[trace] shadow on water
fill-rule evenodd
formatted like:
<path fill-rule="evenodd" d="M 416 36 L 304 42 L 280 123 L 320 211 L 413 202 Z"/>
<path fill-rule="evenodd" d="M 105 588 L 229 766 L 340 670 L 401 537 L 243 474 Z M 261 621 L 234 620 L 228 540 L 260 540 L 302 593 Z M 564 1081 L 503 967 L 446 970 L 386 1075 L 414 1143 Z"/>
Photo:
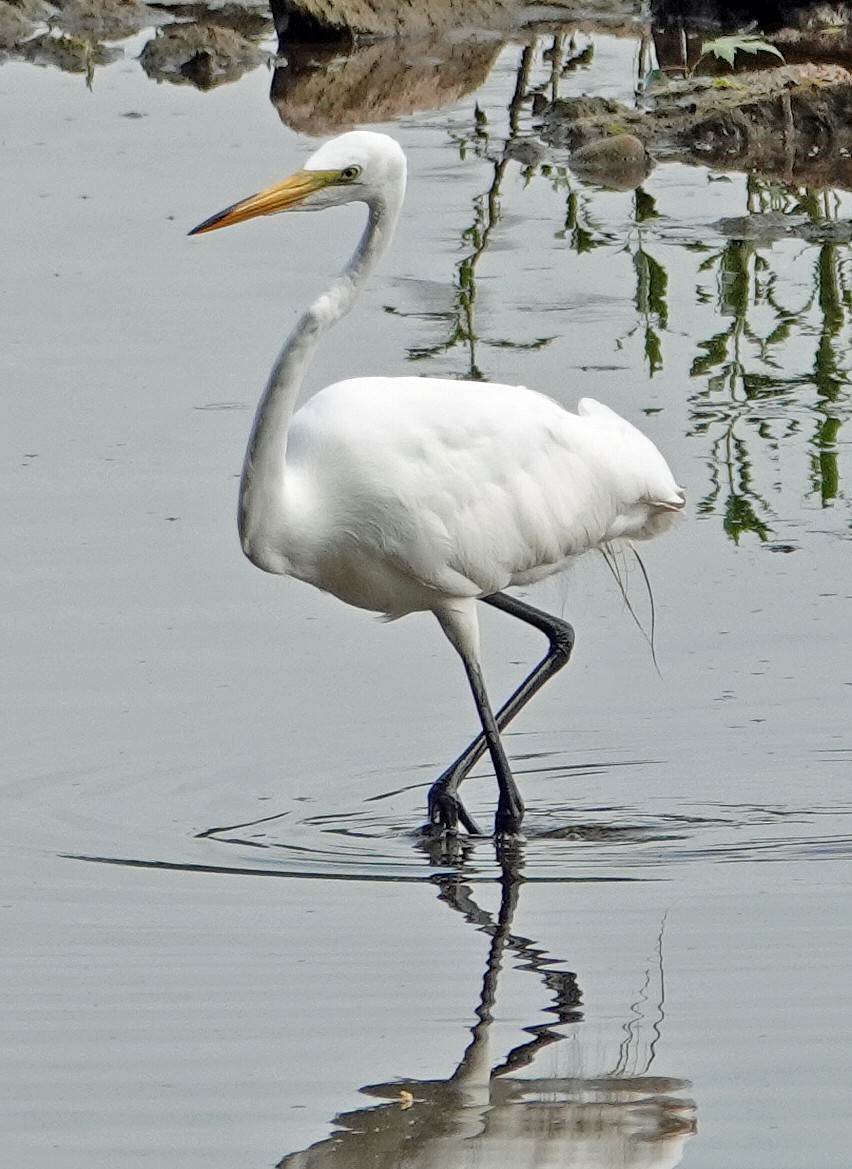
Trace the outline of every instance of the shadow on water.
<path fill-rule="evenodd" d="M 480 907 L 463 872 L 432 876 L 440 900 L 490 939 L 472 1036 L 456 1068 L 445 1079 L 400 1079 L 363 1087 L 360 1092 L 381 1101 L 334 1117 L 332 1136 L 282 1158 L 277 1169 L 334 1169 L 361 1164 L 383 1169 L 416 1166 L 421 1169 L 491 1165 L 525 1167 L 662 1169 L 680 1164 L 687 1139 L 696 1132 L 696 1104 L 683 1094 L 691 1087 L 688 1081 L 649 1074 L 660 1044 L 665 1013 L 662 930 L 658 942 L 656 976 L 647 971 L 643 988 L 630 1006 L 615 1067 L 599 1075 L 579 1074 L 594 1062 L 594 1053 L 582 1050 L 582 994 L 576 975 L 529 938 L 513 933 L 512 924 L 523 883 L 523 849 L 517 846 L 501 855 L 499 911 L 493 916 Z M 546 1020 L 523 1028 L 529 1037 L 498 1060 L 491 1047 L 500 972 L 511 954 L 517 969 L 538 976 L 551 999 Z M 575 1073 L 535 1077 L 529 1073 L 540 1052 L 569 1039 Z M 656 980 L 656 1002 L 652 1004 L 650 985 Z"/>

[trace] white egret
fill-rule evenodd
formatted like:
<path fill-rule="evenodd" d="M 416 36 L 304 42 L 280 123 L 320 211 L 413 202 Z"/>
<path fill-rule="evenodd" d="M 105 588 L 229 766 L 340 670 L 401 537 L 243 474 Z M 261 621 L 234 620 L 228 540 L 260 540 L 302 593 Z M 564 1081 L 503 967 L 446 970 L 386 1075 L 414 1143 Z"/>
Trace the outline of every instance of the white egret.
<path fill-rule="evenodd" d="M 298 173 L 210 217 L 189 234 L 202 233 L 279 211 L 325 209 L 359 200 L 368 206 L 367 226 L 347 267 L 304 313 L 278 355 L 258 408 L 245 458 L 239 497 L 239 528 L 244 554 L 263 571 L 297 577 L 355 606 L 395 619 L 415 611 L 432 611 L 463 661 L 483 732 L 429 789 L 429 823 L 435 832 L 477 828 L 458 797 L 458 785 L 487 747 L 500 789 L 494 831 L 505 836 L 519 832 L 524 810 L 500 737 L 500 730 L 569 657 L 574 637 L 571 626 L 502 592 L 506 587 L 531 583 L 560 570 L 589 549 L 607 549 L 613 541 L 650 538 L 666 529 L 685 499 L 662 455 L 647 437 L 610 409 L 588 398 L 580 401 L 577 415 L 526 387 L 417 377 L 358 377 L 323 388 L 294 414 L 296 397 L 309 361 L 325 333 L 350 310 L 394 234 L 404 198 L 407 162 L 400 146 L 387 135 L 354 130 L 321 146 Z M 547 634 L 549 651 L 495 717 L 481 672 L 477 599 L 520 618 Z"/>

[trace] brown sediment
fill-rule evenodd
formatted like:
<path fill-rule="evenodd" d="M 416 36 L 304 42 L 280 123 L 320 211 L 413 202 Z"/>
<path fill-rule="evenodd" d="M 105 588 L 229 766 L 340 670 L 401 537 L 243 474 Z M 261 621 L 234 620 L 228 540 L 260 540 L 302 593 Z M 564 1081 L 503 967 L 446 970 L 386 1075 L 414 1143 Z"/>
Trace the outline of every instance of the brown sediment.
<path fill-rule="evenodd" d="M 660 161 L 688 161 L 735 170 L 755 170 L 807 185 L 852 187 L 852 73 L 838 65 L 803 64 L 737 74 L 724 78 L 690 78 L 666 83 L 649 95 L 645 107 L 638 109 L 607 100 L 588 98 L 557 100 L 543 111 L 543 137 L 549 144 L 575 150 L 613 135 L 629 134 L 639 139 L 650 154 Z"/>
<path fill-rule="evenodd" d="M 516 0 L 271 0 L 274 21 L 279 33 L 291 40 L 328 41 L 366 37 L 386 37 L 420 36 L 460 27 L 491 27 L 496 23 L 513 21 L 522 5 Z"/>

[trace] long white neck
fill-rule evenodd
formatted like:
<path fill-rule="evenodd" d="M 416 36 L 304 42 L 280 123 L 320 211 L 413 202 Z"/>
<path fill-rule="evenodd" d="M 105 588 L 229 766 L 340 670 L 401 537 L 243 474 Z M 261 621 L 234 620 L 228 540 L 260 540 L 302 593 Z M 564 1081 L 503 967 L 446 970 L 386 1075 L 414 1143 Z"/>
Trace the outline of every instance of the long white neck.
<path fill-rule="evenodd" d="M 238 520 L 241 542 L 246 556 L 259 567 L 270 572 L 282 572 L 282 538 L 286 538 L 286 504 L 284 486 L 288 432 L 297 396 L 304 376 L 316 349 L 326 332 L 349 312 L 378 261 L 393 237 L 405 192 L 402 188 L 370 203 L 367 223 L 359 243 L 345 270 L 307 309 L 280 351 L 259 404 L 247 449 L 241 479 Z"/>

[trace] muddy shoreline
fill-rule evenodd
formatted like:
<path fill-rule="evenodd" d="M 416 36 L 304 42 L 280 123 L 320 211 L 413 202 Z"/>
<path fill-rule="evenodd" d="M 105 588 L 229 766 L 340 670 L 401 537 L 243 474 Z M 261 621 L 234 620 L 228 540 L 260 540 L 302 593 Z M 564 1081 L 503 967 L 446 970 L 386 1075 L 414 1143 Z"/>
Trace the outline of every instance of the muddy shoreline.
<path fill-rule="evenodd" d="M 802 185 L 852 187 L 852 74 L 837 65 L 784 66 L 769 70 L 736 74 L 722 86 L 708 78 L 683 78 L 664 83 L 637 108 L 600 98 L 558 99 L 542 112 L 542 136 L 550 145 L 570 149 L 588 174 L 602 178 L 647 174 L 654 160 L 688 162 L 731 170 L 753 170 Z M 626 153 L 625 140 L 637 143 L 634 153 Z"/>
<path fill-rule="evenodd" d="M 636 71 L 634 102 L 535 95 L 533 109 L 539 142 L 546 150 L 569 151 L 576 171 L 609 186 L 628 187 L 641 181 L 657 161 L 679 161 L 761 173 L 810 186 L 852 188 L 852 31 L 836 8 L 765 8 L 767 25 L 788 20 L 765 35 L 777 55 L 737 53 L 733 66 L 704 51 L 720 17 L 719 7 L 697 6 L 689 23 L 675 5 L 658 3 L 644 24 L 633 5 L 612 3 L 602 11 L 569 4 L 532 9 L 509 0 L 474 0 L 447 8 L 442 0 L 420 7 L 373 0 L 273 0 L 272 12 L 262 0 L 225 0 L 221 3 L 144 3 L 139 0 L 0 0 L 0 62 L 15 60 L 84 75 L 90 86 L 98 69 L 124 55 L 123 40 L 150 31 L 137 61 L 151 79 L 210 89 L 260 67 L 274 68 L 270 97 L 286 124 L 318 136 L 455 101 L 482 83 L 503 44 L 547 30 L 640 37 L 641 52 L 658 63 L 649 80 Z"/>

